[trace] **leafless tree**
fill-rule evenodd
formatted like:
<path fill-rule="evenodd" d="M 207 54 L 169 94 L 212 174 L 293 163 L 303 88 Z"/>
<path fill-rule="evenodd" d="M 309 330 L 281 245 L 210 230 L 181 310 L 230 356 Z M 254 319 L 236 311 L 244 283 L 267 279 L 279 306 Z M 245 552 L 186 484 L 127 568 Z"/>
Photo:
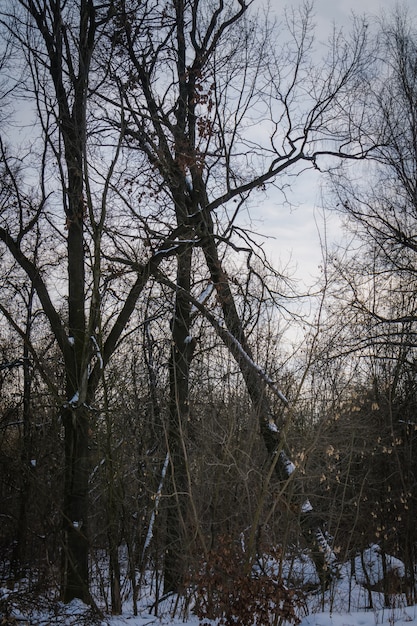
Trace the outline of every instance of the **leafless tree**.
<path fill-rule="evenodd" d="M 63 520 L 63 597 L 66 602 L 75 597 L 90 601 L 88 570 L 90 445 L 98 387 L 104 395 L 106 369 L 119 347 L 144 290 L 151 280 L 170 297 L 169 416 L 166 441 L 171 465 L 171 494 L 176 505 L 168 511 L 165 590 L 175 590 L 183 577 L 183 529 L 187 514 L 189 486 L 185 434 L 190 417 L 189 380 L 198 339 L 192 335 L 200 317 L 210 323 L 237 363 L 249 395 L 270 460 L 270 469 L 285 483 L 292 482 L 297 473 L 288 456 L 285 443 L 287 399 L 256 361 L 241 306 L 246 277 L 256 273 L 255 257 L 263 258 L 247 231 L 239 227 L 240 214 L 250 195 L 254 199 L 269 186 L 284 193 L 290 175 L 300 175 L 304 167 L 326 168 L 330 159 L 365 159 L 372 144 L 362 126 L 368 110 L 361 83 L 367 70 L 366 25 L 358 22 L 350 40 L 336 35 L 320 68 L 314 58 L 310 5 L 286 13 L 280 40 L 274 27 L 252 12 L 253 6 L 241 0 L 217 3 L 176 0 L 171 3 L 119 1 L 99 4 L 92 0 L 76 2 L 4 1 L 0 20 L 6 38 L 21 61 L 21 102 L 30 102 L 37 122 L 30 150 L 21 161 L 27 166 L 26 181 L 36 181 L 36 189 L 18 185 L 12 157 L 4 147 L 1 160 L 10 173 L 11 188 L 1 215 L 0 236 L 7 264 L 16 263 L 29 279 L 33 295 L 49 323 L 65 379 L 65 389 L 50 385 L 65 431 L 65 474 Z M 324 580 L 331 574 L 332 555 L 314 511 L 296 483 L 292 503 L 300 516 L 301 526 Z M 242 280 L 231 278 L 225 257 L 231 252 L 241 254 L 247 269 Z M 2 311 L 15 332 L 25 335 L 4 302 Z M 27 338 L 28 351 L 42 373 L 42 358 Z M 271 410 L 270 397 L 275 394 L 283 406 L 278 415 Z"/>
<path fill-rule="evenodd" d="M 118 111 L 114 126 L 124 119 L 124 135 L 129 148 L 148 169 L 132 172 L 130 193 L 139 186 L 141 204 L 150 197 L 159 208 L 158 219 L 166 227 L 169 222 L 176 236 L 170 245 L 175 248 L 177 279 L 160 269 L 159 279 L 171 284 L 175 297 L 172 332 L 170 437 L 172 473 L 177 485 L 174 494 L 187 492 L 180 440 L 188 420 L 188 380 L 193 347 L 190 312 L 192 305 L 209 319 L 239 365 L 258 418 L 260 429 L 274 468 L 283 480 L 289 480 L 293 467 L 284 450 L 280 429 L 285 420 L 271 413 L 268 390 L 275 387 L 254 361 L 252 348 L 248 340 L 237 305 L 237 296 L 222 259 L 227 246 L 246 252 L 249 265 L 253 248 L 247 235 L 237 228 L 236 220 L 249 195 L 268 185 L 284 188 L 287 174 L 297 174 L 304 168 L 325 166 L 330 158 L 364 159 L 371 146 L 361 126 L 367 107 L 360 90 L 368 59 L 366 55 L 366 25 L 358 23 L 350 42 L 336 36 L 326 60 L 319 70 L 312 60 L 311 6 L 287 12 L 282 47 L 273 44 L 273 27 L 252 15 L 250 4 L 240 1 L 210 6 L 205 3 L 176 1 L 162 8 L 145 1 L 138 10 L 137 4 L 122 0 L 113 22 L 111 75 L 119 86 L 118 94 L 108 91 L 104 101 L 110 111 Z M 302 528 L 315 556 L 319 570 L 328 574 L 331 552 L 308 503 L 298 494 Z M 166 579 L 167 590 L 173 589 L 181 579 L 181 559 L 181 542 L 178 538 L 180 520 L 169 526 L 174 535 L 168 543 Z M 214 290 L 219 310 L 210 315 L 192 284 L 193 259 L 202 257 L 205 263 L 208 289 L 202 292 L 207 304 L 210 290 Z M 148 245 L 154 249 L 161 235 L 159 230 L 147 232 Z M 275 386 L 284 407 L 288 402 Z M 179 518 L 184 505 L 179 501 Z M 150 192 L 142 192 L 147 184 Z"/>
<path fill-rule="evenodd" d="M 23 102 L 29 102 L 29 113 L 37 115 L 40 140 L 33 140 L 26 164 L 36 155 L 38 162 L 27 165 L 26 176 L 39 183 L 28 204 L 13 169 L 11 155 L 3 148 L 2 160 L 10 180 L 8 200 L 2 207 L 0 238 L 8 252 L 8 259 L 14 259 L 30 280 L 40 306 L 47 319 L 64 364 L 65 389 L 55 389 L 54 394 L 65 430 L 65 475 L 63 521 L 63 599 L 68 601 L 75 597 L 90 601 L 88 578 L 88 498 L 90 421 L 95 392 L 103 371 L 116 347 L 144 285 L 152 271 L 166 255 L 164 243 L 158 259 L 156 254 L 136 268 L 136 277 L 128 286 L 123 305 L 116 310 L 111 327 L 103 339 L 101 313 L 103 291 L 102 264 L 102 237 L 107 214 L 110 181 L 119 155 L 120 143 L 116 138 L 108 156 L 106 173 L 102 175 L 99 196 L 89 169 L 89 139 L 92 132 L 86 124 L 89 116 L 88 97 L 91 88 L 92 59 L 96 43 L 107 23 L 111 5 L 97 7 L 91 0 L 79 3 L 31 2 L 5 3 L 2 9 L 2 23 L 7 39 L 15 51 L 22 50 Z M 31 354 L 40 366 L 35 347 L 28 344 Z M 43 252 L 30 253 L 39 241 Z M 3 311 L 13 326 L 13 319 L 4 305 Z M 61 273 L 62 263 L 66 263 L 67 271 Z M 57 267 L 57 277 L 49 269 Z M 16 326 L 16 332 L 25 333 Z"/>
<path fill-rule="evenodd" d="M 367 416 L 371 426 L 379 430 L 376 444 L 371 436 L 372 460 L 367 471 L 367 481 L 372 492 L 375 521 L 371 526 L 374 537 L 384 549 L 389 549 L 405 560 L 412 581 L 414 553 L 409 513 L 414 516 L 407 494 L 414 475 L 414 465 L 410 451 L 415 447 L 413 418 L 409 419 L 409 412 L 415 401 L 416 325 L 416 223 L 417 121 L 415 104 L 417 95 L 417 33 L 414 21 L 406 10 L 400 8 L 374 23 L 376 44 L 375 69 L 368 77 L 369 133 L 375 146 L 372 157 L 360 171 L 354 172 L 345 164 L 333 172 L 331 180 L 339 209 L 346 219 L 349 247 L 334 254 L 328 268 L 333 281 L 332 298 L 328 301 L 327 317 L 328 325 L 327 344 L 329 369 L 333 358 L 346 360 L 348 368 L 355 368 L 356 389 L 352 390 L 351 413 Z M 356 486 L 363 478 L 357 477 L 353 479 Z M 404 553 L 401 546 L 408 546 Z"/>

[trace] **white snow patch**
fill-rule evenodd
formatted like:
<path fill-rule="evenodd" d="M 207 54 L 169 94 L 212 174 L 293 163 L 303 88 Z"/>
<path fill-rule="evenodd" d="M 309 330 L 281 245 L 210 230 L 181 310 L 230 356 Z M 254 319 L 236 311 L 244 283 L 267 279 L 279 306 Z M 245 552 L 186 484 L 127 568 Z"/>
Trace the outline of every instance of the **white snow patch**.
<path fill-rule="evenodd" d="M 296 468 L 294 464 L 286 455 L 282 450 L 280 453 L 281 460 L 284 466 L 288 476 L 290 476 L 296 469 Z"/>
<path fill-rule="evenodd" d="M 191 175 L 189 172 L 187 172 L 185 177 L 186 185 L 189 191 L 192 192 L 193 188 L 193 183 Z"/>
<path fill-rule="evenodd" d="M 384 575 L 381 549 L 378 545 L 372 544 L 363 552 L 362 556 L 355 556 L 355 578 L 357 583 L 363 585 L 369 583 L 374 586 L 383 579 Z M 401 578 L 405 577 L 405 568 L 403 562 L 396 558 L 390 555 L 385 555 L 385 563 L 386 571 L 394 574 Z"/>
<path fill-rule="evenodd" d="M 69 336 L 68 339 L 68 343 L 72 346 L 74 346 L 75 342 L 75 340 L 73 336 Z"/>
<path fill-rule="evenodd" d="M 79 400 L 79 392 L 77 391 L 69 402 L 69 406 L 76 406 Z"/>
<path fill-rule="evenodd" d="M 184 343 L 187 344 L 191 343 L 193 339 L 191 335 L 189 335 L 184 339 Z"/>
<path fill-rule="evenodd" d="M 393 606 L 384 606 L 384 594 L 380 592 L 369 592 L 355 580 L 354 573 L 358 574 L 358 567 L 362 559 L 357 554 L 354 568 L 350 561 L 340 565 L 340 575 L 328 590 L 302 594 L 297 610 L 302 626 L 417 626 L 417 606 L 407 606 L 406 595 L 400 594 L 392 595 Z M 177 601 L 179 609 L 175 617 L 172 617 L 172 609 L 176 601 L 175 597 L 159 601 L 158 616 L 151 615 L 149 611 L 154 599 L 152 586 L 143 586 L 138 603 L 138 616 L 133 614 L 131 598 L 126 596 L 121 616 L 105 615 L 100 626 L 198 626 L 200 622 L 192 611 L 181 613 L 181 600 Z M 52 611 L 50 601 L 46 605 L 38 608 L 30 622 L 27 617 L 13 601 L 11 589 L 0 587 L 0 600 L 10 599 L 11 617 L 22 623 L 31 623 L 36 626 L 51 624 L 74 626 L 91 623 L 88 619 L 90 608 L 79 600 L 74 600 L 66 605 L 60 603 L 54 606 Z M 257 566 L 272 577 L 283 575 L 285 581 L 289 581 L 290 586 L 310 585 L 318 590 L 319 582 L 313 562 L 306 552 L 295 551 L 282 560 L 275 555 L 264 554 L 254 569 L 255 575 Z M 368 569 L 377 570 L 381 562 L 381 554 L 378 546 L 370 546 L 363 554 Z M 387 563 L 403 570 L 403 563 L 386 554 Z M 368 608 L 371 596 L 373 608 Z"/>
<path fill-rule="evenodd" d="M 158 488 L 157 492 L 154 499 L 155 505 L 151 515 L 147 533 L 144 544 L 142 552 L 142 562 L 144 562 L 145 556 L 152 539 L 153 535 L 153 530 L 156 517 L 158 513 L 159 505 L 162 493 L 163 486 L 170 459 L 170 455 L 167 451 L 161 474 L 160 482 Z"/>
<path fill-rule="evenodd" d="M 37 464 L 37 460 L 35 459 L 31 459 L 30 463 L 32 467 L 36 467 Z"/>
<path fill-rule="evenodd" d="M 102 371 L 103 367 L 103 361 L 100 349 L 97 342 L 96 338 L 93 336 L 91 336 L 91 339 L 95 348 L 96 354 L 96 356 L 99 362 L 100 368 Z"/>
<path fill-rule="evenodd" d="M 304 513 L 306 513 L 314 510 L 309 500 L 307 499 L 303 504 L 301 508 L 301 512 Z"/>
<path fill-rule="evenodd" d="M 167 254 L 174 251 L 178 249 L 178 245 L 176 246 L 172 246 L 169 248 L 159 250 L 155 253 L 155 257 L 156 256 L 163 254 Z"/>
<path fill-rule="evenodd" d="M 274 392 L 281 401 L 287 406 L 289 405 L 289 401 L 282 392 L 278 389 L 276 385 L 272 380 L 260 366 L 249 356 L 240 343 L 227 329 L 223 329 L 228 335 L 241 354 L 245 359 L 261 377 L 268 385 Z"/>
<path fill-rule="evenodd" d="M 275 433 L 279 433 L 279 430 L 277 426 L 273 420 L 271 419 L 270 418 L 268 425 L 268 427 L 270 431 Z"/>
<path fill-rule="evenodd" d="M 210 282 L 207 286 L 201 293 L 198 297 L 197 300 L 200 304 L 204 304 L 211 294 L 214 288 L 214 284 Z M 195 305 L 194 305 L 192 305 L 191 310 L 191 314 L 197 313 L 198 309 Z"/>

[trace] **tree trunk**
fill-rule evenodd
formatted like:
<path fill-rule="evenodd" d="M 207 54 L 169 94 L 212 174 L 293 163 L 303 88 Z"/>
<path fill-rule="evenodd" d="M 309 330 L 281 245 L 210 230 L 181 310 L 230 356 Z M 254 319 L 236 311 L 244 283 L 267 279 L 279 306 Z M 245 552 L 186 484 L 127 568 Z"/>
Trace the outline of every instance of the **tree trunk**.
<path fill-rule="evenodd" d="M 113 437 L 112 418 L 110 413 L 106 386 L 104 385 L 104 400 L 107 419 L 105 465 L 107 496 L 106 510 L 107 522 L 107 530 L 109 557 L 110 589 L 111 591 L 111 611 L 113 615 L 120 615 L 122 611 L 121 586 L 120 578 L 121 574 L 118 550 L 120 541 L 120 536 L 119 521 L 121 516 L 120 507 L 120 503 L 117 497 L 118 492 L 117 488 L 114 464 L 114 458 L 112 446 Z"/>
<path fill-rule="evenodd" d="M 186 295 L 190 290 L 191 260 L 192 254 L 191 248 L 187 248 L 178 255 L 177 266 L 177 283 L 181 290 L 176 293 L 172 326 L 172 343 L 169 367 L 170 391 L 168 442 L 171 468 L 170 479 L 169 503 L 167 513 L 165 562 L 164 567 L 164 593 L 179 591 L 184 575 L 184 568 L 186 552 L 186 524 L 188 500 L 188 486 L 186 460 L 184 452 L 185 434 L 189 417 L 189 370 L 192 353 L 193 345 L 189 337 L 190 321 L 190 302 Z"/>
<path fill-rule="evenodd" d="M 27 515 L 31 486 L 31 460 L 32 456 L 31 452 L 32 446 L 31 401 L 32 377 L 28 345 L 30 341 L 32 320 L 32 312 L 34 292 L 33 286 L 31 286 L 27 306 L 25 341 L 23 348 L 23 436 L 21 455 L 21 473 L 20 496 L 19 513 L 17 525 L 16 541 L 12 557 L 12 564 L 16 576 L 22 571 L 22 567 L 27 555 Z"/>
<path fill-rule="evenodd" d="M 65 471 L 63 521 L 63 561 L 62 565 L 63 577 L 63 602 L 69 602 L 76 597 L 87 603 L 90 603 L 89 584 L 88 553 L 88 488 L 90 464 L 89 459 L 88 432 L 89 427 L 88 412 L 85 406 L 75 407 L 69 406 L 64 408 L 63 417 L 65 432 Z"/>
<path fill-rule="evenodd" d="M 205 225 L 206 235 L 201 244 L 222 311 L 227 330 L 231 337 L 229 344 L 230 351 L 239 365 L 250 397 L 259 421 L 260 432 L 267 450 L 270 456 L 273 470 L 282 482 L 289 482 L 295 467 L 287 455 L 281 432 L 271 411 L 267 393 L 267 386 L 252 359 L 252 352 L 246 338 L 230 287 L 228 277 L 222 267 L 215 242 L 211 235 L 212 229 L 211 215 L 205 214 Z M 323 521 L 314 512 L 309 500 L 303 495 L 302 486 L 299 481 L 292 482 L 291 508 L 297 512 L 301 530 L 315 564 L 316 569 L 323 586 L 327 587 L 335 573 L 335 556 L 327 540 L 323 528 Z M 289 404 L 282 395 L 283 404 Z"/>

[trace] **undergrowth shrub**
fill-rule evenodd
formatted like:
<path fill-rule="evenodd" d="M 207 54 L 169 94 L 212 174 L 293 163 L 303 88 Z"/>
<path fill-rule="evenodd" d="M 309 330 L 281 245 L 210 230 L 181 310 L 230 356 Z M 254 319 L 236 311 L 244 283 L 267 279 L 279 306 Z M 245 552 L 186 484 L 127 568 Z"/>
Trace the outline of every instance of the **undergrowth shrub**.
<path fill-rule="evenodd" d="M 300 621 L 295 612 L 296 607 L 294 593 L 285 586 L 281 580 L 248 566 L 247 556 L 240 542 L 225 537 L 220 540 L 218 547 L 210 552 L 205 561 L 193 577 L 192 584 L 195 594 L 195 603 L 194 610 L 200 621 L 200 626 L 207 626 L 209 620 L 217 620 L 220 626 L 274 626 L 285 621 L 297 625 Z"/>

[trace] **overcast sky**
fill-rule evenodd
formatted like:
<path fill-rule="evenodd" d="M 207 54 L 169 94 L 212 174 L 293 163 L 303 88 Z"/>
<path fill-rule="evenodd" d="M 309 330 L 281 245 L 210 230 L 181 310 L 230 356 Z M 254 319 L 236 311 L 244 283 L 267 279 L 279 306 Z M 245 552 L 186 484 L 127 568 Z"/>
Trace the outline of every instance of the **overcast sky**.
<path fill-rule="evenodd" d="M 281 267 L 289 262 L 297 278 L 310 285 L 314 282 L 313 277 L 319 274 L 318 268 L 322 260 L 320 241 L 326 235 L 330 244 L 341 238 L 340 216 L 328 211 L 323 215 L 319 175 L 312 173 L 301 176 L 288 196 L 294 206 L 290 207 L 281 204 L 279 198 L 271 198 L 262 204 L 262 216 L 257 224 L 259 232 L 267 233 L 276 238 L 267 240 L 264 244 L 264 248 L 273 260 L 276 266 L 278 262 Z M 332 28 L 333 22 L 348 29 L 353 12 L 357 15 L 380 15 L 382 11 L 389 14 L 398 4 L 408 6 L 412 13 L 416 14 L 415 0 L 400 3 L 396 0 L 315 0 L 314 11 L 317 28 L 316 32 L 318 40 L 325 41 Z"/>

